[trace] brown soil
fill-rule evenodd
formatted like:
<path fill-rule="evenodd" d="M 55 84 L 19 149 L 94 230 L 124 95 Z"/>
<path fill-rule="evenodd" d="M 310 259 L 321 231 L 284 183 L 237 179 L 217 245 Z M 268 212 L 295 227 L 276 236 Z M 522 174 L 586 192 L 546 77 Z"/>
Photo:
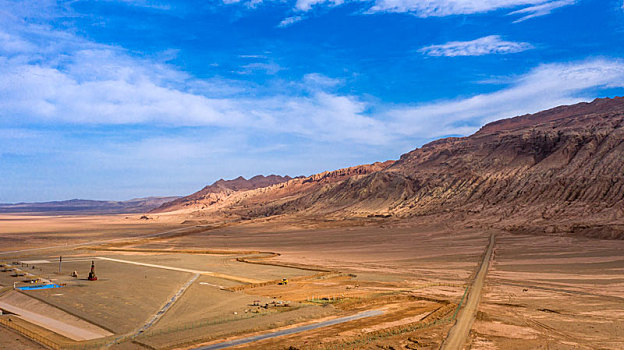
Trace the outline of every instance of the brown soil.
<path fill-rule="evenodd" d="M 478 319 L 472 330 L 472 349 L 502 348 L 507 349 L 551 348 L 560 349 L 623 349 L 621 340 L 624 335 L 624 314 L 621 306 L 624 301 L 624 281 L 621 277 L 624 266 L 622 255 L 624 243 L 617 241 L 607 241 L 554 237 L 540 237 L 516 235 L 499 236 L 493 265 L 487 279 Z"/>
<path fill-rule="evenodd" d="M 4 327 L 0 326 L 0 339 L 2 340 L 0 343 L 0 350 L 42 350 L 46 348 L 43 346 L 16 332 L 8 329 Z"/>
<path fill-rule="evenodd" d="M 529 349 L 550 346 L 617 349 L 624 317 L 620 306 L 624 295 L 622 247 L 615 241 L 528 236 L 456 226 L 427 217 L 399 221 L 374 218 L 350 221 L 269 220 L 193 231 L 183 235 L 169 235 L 155 239 L 142 239 L 115 244 L 116 251 L 78 249 L 21 252 L 19 260 L 50 260 L 50 264 L 36 263 L 36 273 L 69 285 L 61 289 L 29 292 L 31 296 L 39 298 L 119 334 L 132 331 L 149 319 L 191 275 L 184 272 L 96 260 L 97 282 L 77 280 L 65 275 L 74 269 L 85 275 L 94 255 L 182 268 L 212 270 L 242 276 L 260 276 L 265 270 L 269 279 L 291 278 L 287 285 L 270 284 L 234 292 L 221 290 L 241 283 L 202 275 L 153 327 L 138 338 L 138 342 L 157 348 L 167 348 L 235 336 L 372 309 L 385 309 L 384 315 L 251 344 L 247 348 L 283 349 L 292 346 L 302 349 L 315 349 L 338 345 L 353 349 L 438 349 L 452 323 L 430 324 L 417 328 L 423 314 L 432 311 L 428 319 L 442 319 L 451 314 L 478 266 L 491 233 L 497 233 L 497 244 L 470 342 L 472 348 L 508 348 Z M 199 252 L 275 252 L 281 254 L 265 260 L 274 265 L 251 264 L 236 261 L 237 254 L 204 255 Z M 291 274 L 292 268 L 280 264 L 332 271 L 325 275 L 315 277 L 316 271 L 304 270 Z M 63 275 L 56 275 L 56 257 L 62 253 L 66 258 Z M 270 306 L 266 309 L 252 306 L 255 299 L 263 305 L 281 301 L 289 307 Z M 16 278 L 0 271 L 0 284 L 11 285 Z M 125 342 L 119 349 L 146 348 L 135 343 Z M 79 232 L 72 239 L 85 240 Z M 308 278 L 297 280 L 290 277 L 300 275 Z M 172 253 L 160 253 L 159 249 L 170 249 Z"/>

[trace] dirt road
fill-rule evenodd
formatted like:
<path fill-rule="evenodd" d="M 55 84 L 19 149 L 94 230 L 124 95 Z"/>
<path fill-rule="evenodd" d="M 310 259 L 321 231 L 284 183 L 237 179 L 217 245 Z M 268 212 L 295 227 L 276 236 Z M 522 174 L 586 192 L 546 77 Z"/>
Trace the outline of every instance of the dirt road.
<path fill-rule="evenodd" d="M 462 350 L 465 343 L 475 318 L 485 279 L 495 243 L 495 234 L 490 235 L 490 242 L 471 287 L 463 308 L 458 315 L 455 325 L 451 329 L 447 337 L 441 347 L 442 350 Z"/>
<path fill-rule="evenodd" d="M 96 257 L 97 259 L 128 264 L 149 267 L 170 270 L 190 273 L 211 276 L 244 283 L 258 283 L 265 282 L 265 280 L 261 280 L 242 277 L 236 276 L 220 273 L 208 271 L 189 269 L 154 264 L 144 263 L 126 260 L 103 257 Z"/>

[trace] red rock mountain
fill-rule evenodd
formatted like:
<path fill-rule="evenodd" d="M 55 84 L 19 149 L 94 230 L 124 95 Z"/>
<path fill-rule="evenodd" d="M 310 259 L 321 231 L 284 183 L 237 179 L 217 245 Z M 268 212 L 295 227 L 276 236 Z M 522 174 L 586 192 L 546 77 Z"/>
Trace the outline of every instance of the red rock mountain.
<path fill-rule="evenodd" d="M 373 164 L 363 165 L 315 174 L 311 176 L 293 178 L 273 175 L 266 177 L 260 175 L 248 180 L 241 177 L 233 180 L 220 180 L 187 197 L 183 197 L 163 205 L 151 212 L 158 213 L 184 210 L 188 212 L 192 212 L 194 216 L 236 216 L 240 218 L 251 218 L 259 215 L 266 216 L 261 210 L 266 205 L 276 205 L 290 201 L 294 198 L 318 191 L 326 187 L 353 177 L 360 177 L 386 168 L 394 163 L 394 161 L 389 161 L 382 163 L 378 162 Z"/>
<path fill-rule="evenodd" d="M 437 140 L 405 154 L 397 161 L 320 174 L 251 191 L 219 208 L 220 212 L 249 218 L 279 215 L 322 216 L 340 218 L 374 216 L 410 217 L 444 215 L 458 222 L 499 227 L 506 230 L 555 234 L 576 234 L 606 238 L 624 238 L 624 98 L 614 98 L 554 108 L 543 112 L 489 123 L 472 136 Z"/>
<path fill-rule="evenodd" d="M 151 212 L 161 212 L 179 209 L 182 207 L 196 205 L 209 205 L 213 204 L 235 192 L 251 190 L 285 182 L 293 179 L 289 176 L 269 175 L 270 176 L 257 175 L 247 180 L 241 176 L 232 180 L 227 180 L 221 179 L 188 196 L 179 198 L 170 202 L 165 203 Z"/>

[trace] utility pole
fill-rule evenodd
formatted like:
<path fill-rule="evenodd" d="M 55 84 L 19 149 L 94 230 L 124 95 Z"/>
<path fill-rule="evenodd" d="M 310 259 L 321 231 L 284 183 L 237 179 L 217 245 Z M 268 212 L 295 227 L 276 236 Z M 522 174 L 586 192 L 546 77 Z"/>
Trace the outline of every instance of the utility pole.
<path fill-rule="evenodd" d="M 62 260 L 62 256 L 59 256 L 59 271 L 58 269 L 59 276 L 61 273 L 61 268 Z"/>

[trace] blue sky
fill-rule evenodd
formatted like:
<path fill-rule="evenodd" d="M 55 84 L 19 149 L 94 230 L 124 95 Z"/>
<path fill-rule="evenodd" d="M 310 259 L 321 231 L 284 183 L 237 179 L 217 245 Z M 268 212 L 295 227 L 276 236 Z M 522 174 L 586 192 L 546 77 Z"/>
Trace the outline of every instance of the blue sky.
<path fill-rule="evenodd" d="M 119 200 L 152 195 L 186 195 L 218 179 L 261 174 L 306 175 L 326 170 L 391 159 L 439 137 L 470 135 L 486 122 L 576 102 L 624 94 L 624 5 L 622 0 L 243 0 L 185 1 L 119 0 L 98 1 L 0 0 L 0 202 L 38 201 L 80 198 Z"/>

